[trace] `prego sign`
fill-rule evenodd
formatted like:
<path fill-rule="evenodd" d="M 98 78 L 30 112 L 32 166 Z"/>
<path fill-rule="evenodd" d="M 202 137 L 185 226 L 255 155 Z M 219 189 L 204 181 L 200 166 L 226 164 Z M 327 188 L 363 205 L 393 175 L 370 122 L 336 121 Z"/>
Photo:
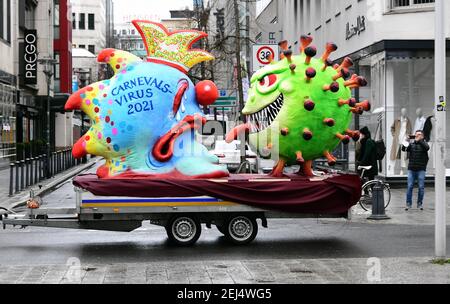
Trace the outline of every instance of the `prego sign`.
<path fill-rule="evenodd" d="M 30 84 L 32 85 L 37 84 L 37 67 L 38 61 L 37 63 L 38 58 L 37 45 L 37 30 L 26 30 L 24 38 L 24 46 L 23 59 L 22 57 L 24 72 L 23 70 L 24 80 L 25 84 L 29 85 Z"/>

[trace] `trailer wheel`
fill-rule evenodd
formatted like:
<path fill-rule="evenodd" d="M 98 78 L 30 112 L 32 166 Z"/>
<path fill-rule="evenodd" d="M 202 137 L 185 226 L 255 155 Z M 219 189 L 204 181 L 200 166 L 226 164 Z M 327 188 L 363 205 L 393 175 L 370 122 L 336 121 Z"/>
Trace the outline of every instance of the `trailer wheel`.
<path fill-rule="evenodd" d="M 166 227 L 166 230 L 169 240 L 174 243 L 181 246 L 189 246 L 194 244 L 199 238 L 201 234 L 201 224 L 199 220 L 195 217 L 189 216 L 176 216 L 170 221 Z"/>
<path fill-rule="evenodd" d="M 258 225 L 255 218 L 242 215 L 232 217 L 227 221 L 225 235 L 229 241 L 235 244 L 240 245 L 248 244 L 254 240 L 258 232 Z"/>

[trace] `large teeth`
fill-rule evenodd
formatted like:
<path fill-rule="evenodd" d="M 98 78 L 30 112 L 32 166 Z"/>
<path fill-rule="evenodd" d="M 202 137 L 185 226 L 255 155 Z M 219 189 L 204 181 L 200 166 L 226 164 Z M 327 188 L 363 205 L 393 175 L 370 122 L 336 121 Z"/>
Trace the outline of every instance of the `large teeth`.
<path fill-rule="evenodd" d="M 281 110 L 283 106 L 284 98 L 282 93 L 276 100 L 267 106 L 263 109 L 256 113 L 250 114 L 247 118 L 248 122 L 252 125 L 251 129 L 251 133 L 256 133 L 264 130 L 268 128 L 276 118 Z"/>

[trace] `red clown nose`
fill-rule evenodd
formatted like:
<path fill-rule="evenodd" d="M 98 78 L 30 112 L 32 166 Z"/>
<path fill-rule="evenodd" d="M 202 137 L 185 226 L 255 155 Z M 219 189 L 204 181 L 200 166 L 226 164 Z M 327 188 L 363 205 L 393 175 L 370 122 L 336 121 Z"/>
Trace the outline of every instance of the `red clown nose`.
<path fill-rule="evenodd" d="M 218 99 L 219 95 L 218 89 L 217 88 L 213 81 L 205 80 L 204 81 L 200 81 L 196 86 L 195 88 L 197 100 L 200 105 L 207 106 L 212 104 Z"/>

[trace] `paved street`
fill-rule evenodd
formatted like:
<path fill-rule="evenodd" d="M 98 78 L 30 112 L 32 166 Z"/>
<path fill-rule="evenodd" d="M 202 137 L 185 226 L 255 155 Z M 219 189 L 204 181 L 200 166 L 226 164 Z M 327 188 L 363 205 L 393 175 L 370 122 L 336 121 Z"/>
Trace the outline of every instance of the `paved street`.
<path fill-rule="evenodd" d="M 428 201 L 426 211 L 411 210 L 407 213 L 403 209 L 404 189 L 394 189 L 392 202 L 387 212 L 392 220 L 376 222 L 366 220 L 367 215 L 358 205 L 353 209 L 353 220 L 269 220 L 269 229 L 261 228 L 257 238 L 252 244 L 242 247 L 231 246 L 217 230 L 204 227 L 199 242 L 192 248 L 177 248 L 169 244 L 163 228 L 146 223 L 140 228 L 130 233 L 70 230 L 30 227 L 23 229 L 10 227 L 0 232 L 0 282 L 9 283 L 226 283 L 371 283 L 366 277 L 371 265 L 369 258 L 375 257 L 380 259 L 380 280 L 384 283 L 426 282 L 450 283 L 450 265 L 440 266 L 429 263 L 434 253 L 434 195 L 432 189 L 427 189 L 426 197 Z M 69 180 L 43 198 L 47 207 L 72 207 L 74 200 L 73 186 Z M 450 244 L 450 228 L 447 235 Z M 94 166 L 89 172 L 96 171 Z"/>

